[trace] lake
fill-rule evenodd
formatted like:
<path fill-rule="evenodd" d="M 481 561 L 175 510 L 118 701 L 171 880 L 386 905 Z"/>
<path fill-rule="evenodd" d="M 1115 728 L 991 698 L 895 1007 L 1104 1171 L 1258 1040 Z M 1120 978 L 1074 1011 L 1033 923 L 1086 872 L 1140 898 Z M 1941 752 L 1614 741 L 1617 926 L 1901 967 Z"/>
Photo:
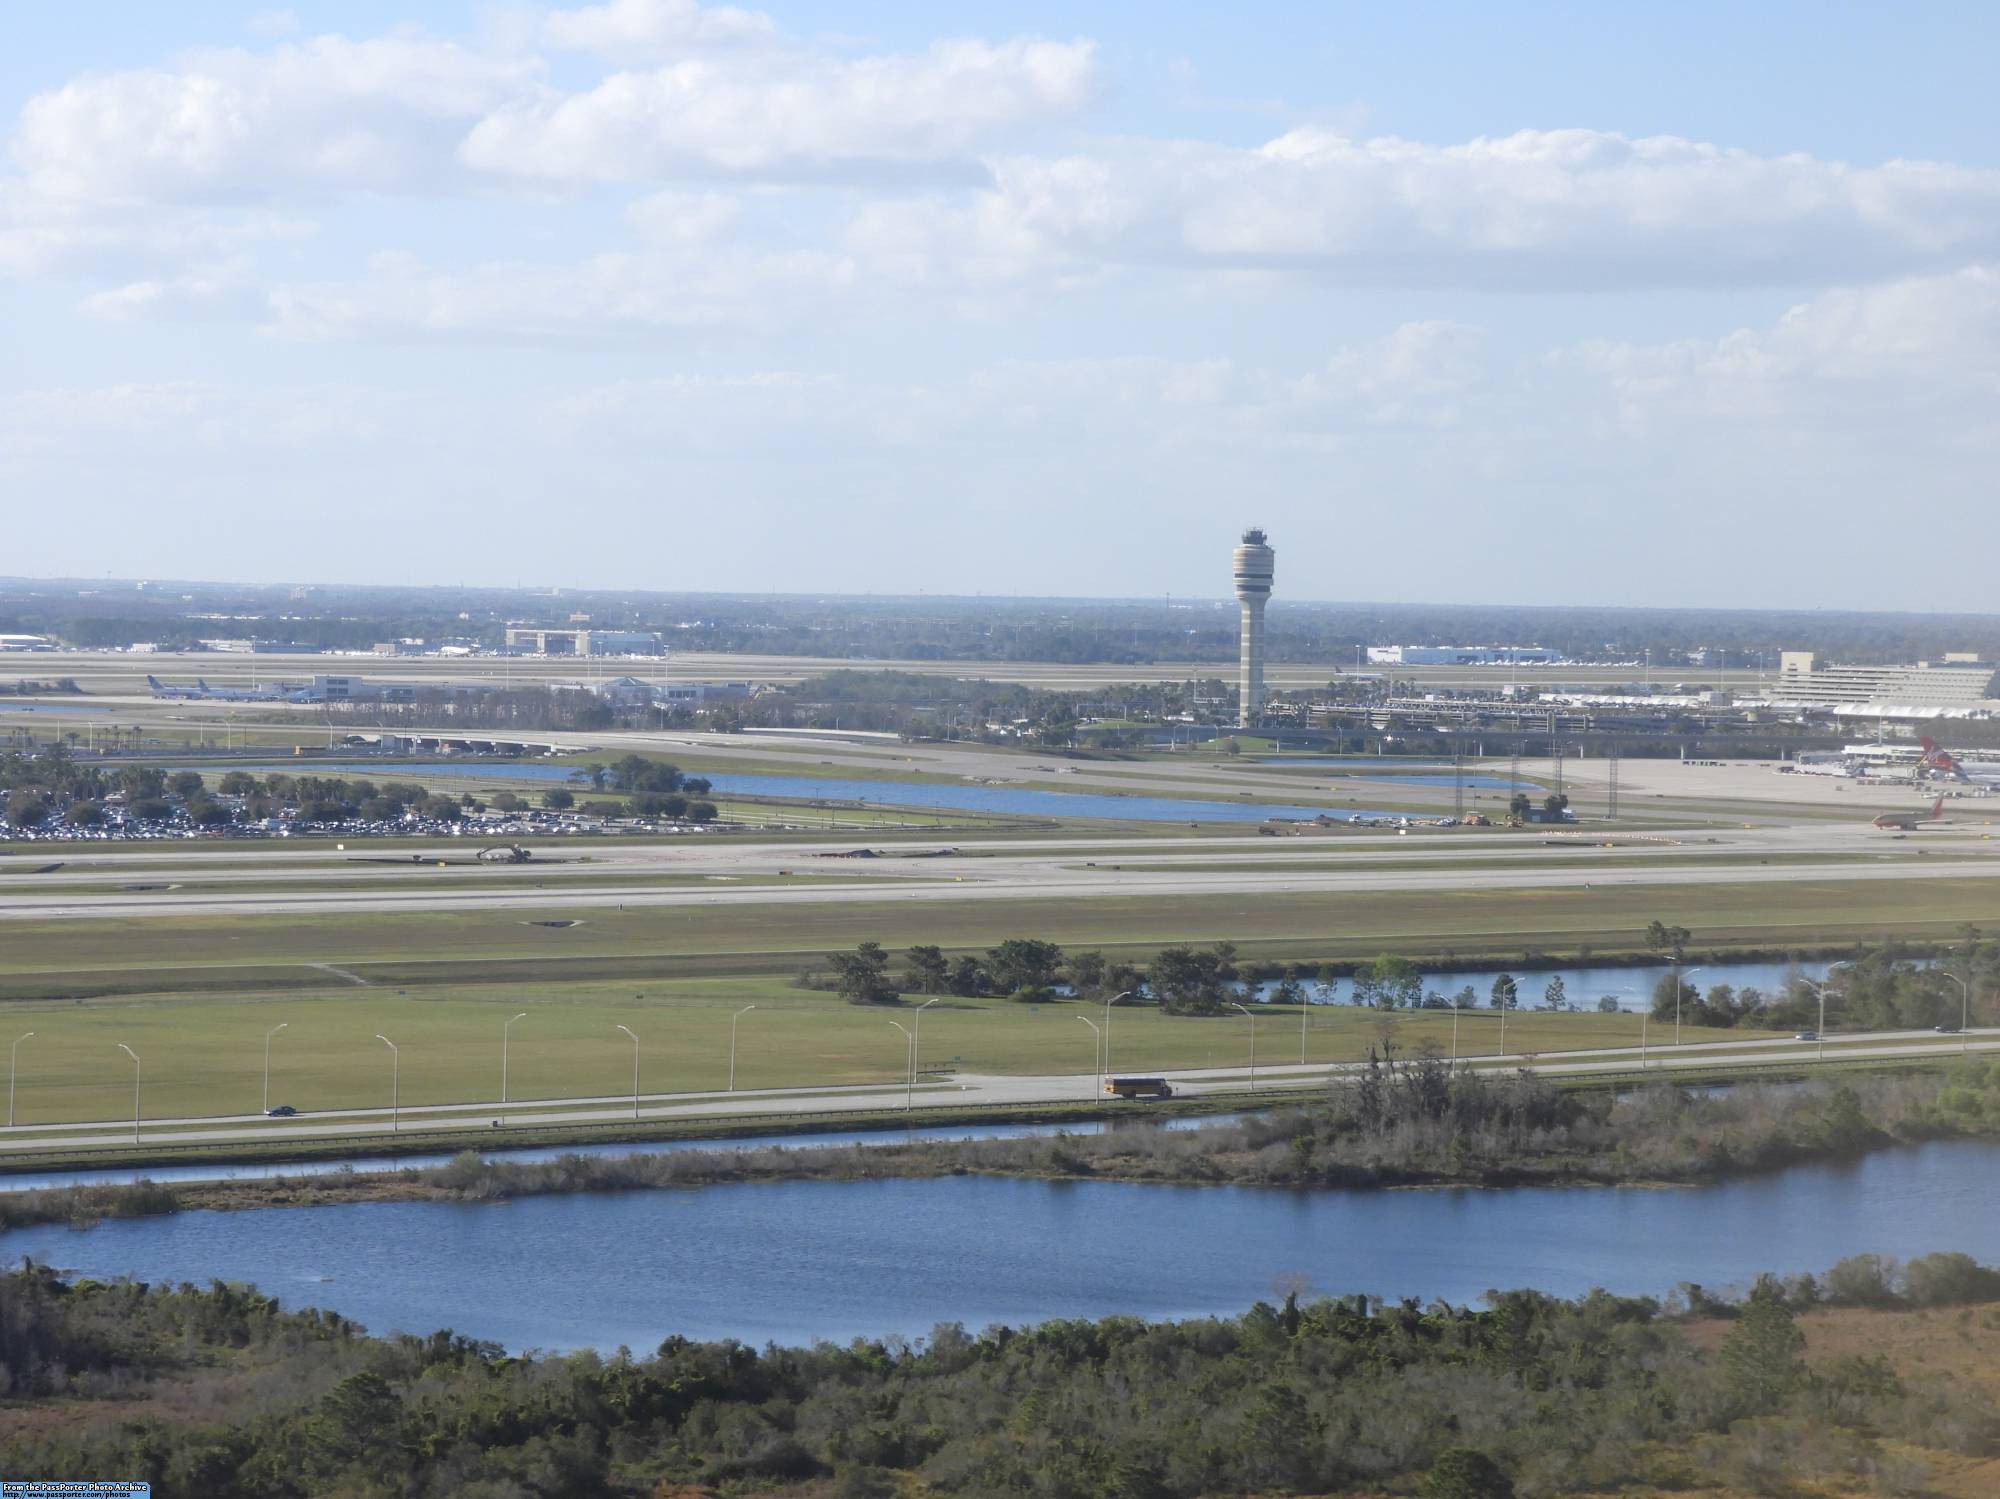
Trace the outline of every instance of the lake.
<path fill-rule="evenodd" d="M 553 1196 L 500 1204 L 397 1203 L 180 1215 L 7 1233 L 0 1248 L 96 1278 L 252 1281 L 289 1304 L 328 1307 L 381 1333 L 447 1328 L 516 1349 L 653 1348 L 668 1335 L 790 1344 L 892 1334 L 924 1336 L 939 1322 L 1024 1324 L 1059 1317 L 1232 1315 L 1273 1294 L 1279 1277 L 1302 1276 L 1314 1291 L 1475 1301 L 1488 1289 L 1530 1287 L 1566 1297 L 1599 1286 L 1624 1294 L 1666 1294 L 1682 1281 L 1741 1286 L 1761 1271 L 1819 1271 L 1856 1252 L 1909 1256 L 1948 1249 L 2000 1260 L 2000 1196 L 1983 1189 L 2000 1163 L 2000 1145 L 1941 1141 L 1716 1185 L 1666 1189 L 1568 1188 L 1327 1192 L 979 1178 L 739 1185 L 686 1190 Z"/>
<path fill-rule="evenodd" d="M 992 813 L 1053 819 L 1076 818 L 1158 822 L 1260 822 L 1273 817 L 1303 819 L 1325 816 L 1335 820 L 1394 817 L 1396 812 L 1282 804 L 1245 797 L 1238 801 L 1189 800 L 977 785 L 958 785 L 810 777 L 706 773 L 715 794 L 774 797 L 811 801 L 863 802 L 879 806 Z M 567 785 L 575 764 L 499 761 L 489 763 L 404 765 L 385 763 L 315 761 L 241 768 L 260 774 L 323 774 L 364 777 L 380 782 L 414 775 L 471 777 L 490 782 L 515 780 Z"/>
<path fill-rule="evenodd" d="M 1436 993 L 1448 998 L 1470 984 L 1481 1009 L 1489 1005 L 1492 985 L 1503 971 L 1516 980 L 1519 1007 L 1526 1009 L 1537 1007 L 1552 976 L 1562 976 L 1567 1001 L 1593 1011 L 1601 997 L 1611 996 L 1624 1011 L 1648 1009 L 1652 993 L 1671 973 L 1667 964 L 1630 967 L 1492 968 L 1450 973 L 1420 969 L 1425 994 Z M 1722 984 L 1738 990 L 1754 987 L 1771 997 L 1781 992 L 1791 965 L 1778 962 L 1735 962 L 1684 966 L 1683 975 L 1704 993 Z M 1799 973 L 1816 981 L 1823 977 L 1829 965 L 1822 960 L 1796 964 Z M 1352 997 L 1353 980 L 1342 979 L 1337 994 L 1341 1001 Z M 1268 983 L 1258 986 L 1266 995 L 1277 986 Z"/>

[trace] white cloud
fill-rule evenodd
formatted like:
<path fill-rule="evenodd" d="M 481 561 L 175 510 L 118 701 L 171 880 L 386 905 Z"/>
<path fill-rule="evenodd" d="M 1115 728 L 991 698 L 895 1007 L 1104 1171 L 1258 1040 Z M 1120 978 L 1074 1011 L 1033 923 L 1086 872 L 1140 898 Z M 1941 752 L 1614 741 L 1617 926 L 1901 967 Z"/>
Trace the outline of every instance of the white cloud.
<path fill-rule="evenodd" d="M 692 47 L 777 40 L 778 28 L 768 15 L 731 6 L 705 7 L 688 0 L 611 0 L 605 4 L 551 11 L 542 21 L 541 38 L 554 49 L 592 52 L 618 60 L 650 60 Z"/>
<path fill-rule="evenodd" d="M 1460 397 L 1473 389 L 1485 374 L 1480 362 L 1483 330 L 1447 321 L 1433 320 L 1404 324 L 1380 340 L 1336 352 L 1323 369 L 1296 382 L 1294 389 L 1302 400 L 1318 404 L 1355 402 L 1366 412 L 1366 420 L 1377 425 L 1421 424 L 1442 427 L 1458 420 Z"/>
<path fill-rule="evenodd" d="M 167 267 L 178 271 L 238 261 L 260 243 L 304 235 L 311 225 L 270 211 L 220 212 L 196 208 L 141 208 L 49 198 L 32 191 L 24 180 L 0 178 L 0 278 L 28 278 L 45 276 L 126 277 Z"/>
<path fill-rule="evenodd" d="M 1801 155 L 1765 156 L 1672 137 L 1633 138 L 1594 130 L 1531 131 L 1444 147 L 1393 138 L 1362 140 L 1301 128 L 1251 150 L 1188 142 L 1130 141 L 1061 157 L 1005 156 L 992 162 L 994 183 L 977 219 L 1013 246 L 1031 238 L 1052 259 L 1286 270 L 1352 282 L 1556 290 L 1806 280 L 1875 275 L 2000 252 L 2000 172 L 1904 160 L 1866 168 Z"/>
<path fill-rule="evenodd" d="M 741 218 L 741 206 L 735 199 L 718 193 L 686 193 L 668 190 L 655 193 L 630 205 L 625 216 L 642 238 L 655 245 L 690 246 L 713 242 L 731 233 Z"/>
<path fill-rule="evenodd" d="M 301 28 L 296 12 L 286 9 L 266 9 L 252 13 L 246 20 L 246 29 L 252 34 L 260 37 L 271 38 L 295 35 Z"/>
<path fill-rule="evenodd" d="M 996 131 L 1074 113 L 1090 98 L 1096 76 L 1092 43 L 1019 40 L 997 43 L 971 39 L 937 42 L 921 53 L 845 59 L 793 50 L 688 56 L 651 71 L 615 73 L 593 88 L 574 94 L 551 92 L 492 111 L 470 131 L 461 153 L 468 164 L 486 172 L 561 183 L 646 180 L 696 174 L 734 173 L 785 178 L 959 159 Z"/>
<path fill-rule="evenodd" d="M 559 341 L 633 337 L 717 327 L 775 330 L 841 296 L 852 282 L 852 264 L 841 258 L 811 252 L 700 254 L 700 243 L 632 253 L 606 253 L 572 266 L 495 261 L 466 272 L 438 273 L 405 256 L 377 256 L 367 276 L 346 282 L 282 284 L 270 294 L 270 331 L 286 337 L 317 340 L 371 338 L 390 340 Z"/>
<path fill-rule="evenodd" d="M 1737 428 L 1764 423 L 1850 434 L 1888 427 L 1936 441 L 1948 431 L 1979 434 L 1988 442 L 2000 428 L 1993 403 L 2000 394 L 2000 271 L 1978 264 L 1949 273 L 1833 290 L 1792 308 L 1767 328 L 1740 328 L 1720 337 L 1649 344 L 1594 339 L 1560 353 L 1554 363 L 1587 372 L 1614 395 L 1623 422 L 1646 426 L 1699 420 Z"/>
<path fill-rule="evenodd" d="M 78 201 L 230 202 L 326 189 L 409 190 L 455 173 L 454 152 L 468 120 L 524 90 L 540 72 L 537 59 L 486 55 L 452 42 L 402 36 L 359 41 L 325 35 L 261 52 L 230 48 L 187 54 L 176 67 L 87 75 L 25 103 L 11 151 L 34 191 L 47 198 Z"/>

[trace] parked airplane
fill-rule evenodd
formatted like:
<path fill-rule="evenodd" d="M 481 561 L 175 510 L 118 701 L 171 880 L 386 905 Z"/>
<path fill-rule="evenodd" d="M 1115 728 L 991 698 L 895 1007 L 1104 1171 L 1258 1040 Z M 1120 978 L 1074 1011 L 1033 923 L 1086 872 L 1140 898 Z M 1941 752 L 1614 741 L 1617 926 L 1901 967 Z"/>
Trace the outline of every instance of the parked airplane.
<path fill-rule="evenodd" d="M 1944 821 L 1942 810 L 1944 798 L 1939 796 L 1928 813 L 1910 812 L 1886 812 L 1876 817 L 1872 824 L 1876 829 L 1907 831 L 1916 831 L 1920 824 L 1940 823 Z"/>
<path fill-rule="evenodd" d="M 299 701 L 297 688 L 278 685 L 246 688 L 212 688 L 202 679 L 198 678 L 195 687 L 165 685 L 149 674 L 147 680 L 155 696 L 160 698 L 210 701 L 255 702 Z"/>
<path fill-rule="evenodd" d="M 1923 755 L 1920 763 L 1925 769 L 1970 784 L 2000 786 L 2000 762 L 1968 762 L 1958 758 L 1927 738 L 1922 740 Z"/>

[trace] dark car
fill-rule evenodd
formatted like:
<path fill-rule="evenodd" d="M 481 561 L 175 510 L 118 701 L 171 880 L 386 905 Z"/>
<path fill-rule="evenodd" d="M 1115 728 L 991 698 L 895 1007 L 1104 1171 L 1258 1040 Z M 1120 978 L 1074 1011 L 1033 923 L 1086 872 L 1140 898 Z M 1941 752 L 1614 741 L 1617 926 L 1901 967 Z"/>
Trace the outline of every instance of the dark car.
<path fill-rule="evenodd" d="M 1934 1026 L 1934 1033 L 1942 1035 L 1952 1035 L 1961 1033 L 1961 1028 L 1958 1024 L 1942 1023 Z"/>
<path fill-rule="evenodd" d="M 278 1118 L 291 1118 L 297 1115 L 298 1111 L 294 1106 L 282 1104 L 266 1110 L 267 1117 Z"/>

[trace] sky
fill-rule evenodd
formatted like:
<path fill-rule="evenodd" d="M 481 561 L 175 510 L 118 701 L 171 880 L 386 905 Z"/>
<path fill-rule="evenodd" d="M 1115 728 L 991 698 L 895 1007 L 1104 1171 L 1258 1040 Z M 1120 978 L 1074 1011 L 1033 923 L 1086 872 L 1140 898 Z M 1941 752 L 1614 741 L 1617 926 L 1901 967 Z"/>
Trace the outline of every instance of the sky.
<path fill-rule="evenodd" d="M 1223 596 L 1238 531 L 1270 531 L 1280 599 L 2000 610 L 2000 98 L 1989 84 L 2000 6 L 1457 4 L 805 3 L 756 8 L 651 0 L 565 5 L 355 0 L 277 8 L 78 0 L 10 12 L 0 99 L 0 574 L 868 593 Z"/>

